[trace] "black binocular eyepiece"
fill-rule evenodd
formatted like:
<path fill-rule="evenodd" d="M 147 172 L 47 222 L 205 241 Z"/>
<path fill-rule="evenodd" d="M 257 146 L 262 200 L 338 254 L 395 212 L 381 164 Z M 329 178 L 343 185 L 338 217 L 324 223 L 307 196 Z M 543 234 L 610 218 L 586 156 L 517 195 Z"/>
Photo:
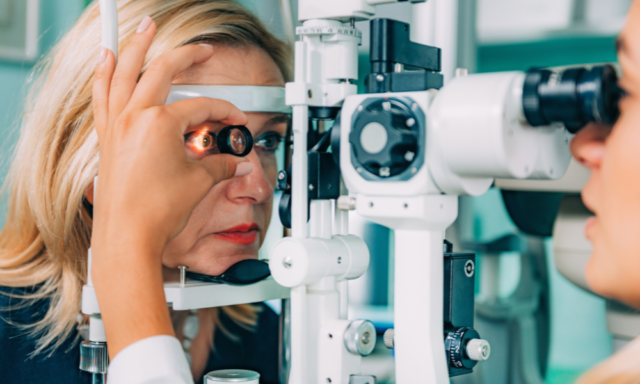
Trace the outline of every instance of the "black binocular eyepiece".
<path fill-rule="evenodd" d="M 534 127 L 547 125 L 555 123 L 562 123 L 572 133 L 576 133 L 589 123 L 614 124 L 619 116 L 618 102 L 623 94 L 622 89 L 617 85 L 618 78 L 615 68 L 611 65 L 603 65 L 590 68 L 580 67 L 569 68 L 561 71 L 554 71 L 546 69 L 533 69 L 527 72 L 523 89 L 523 106 L 524 114 L 529 124 Z"/>

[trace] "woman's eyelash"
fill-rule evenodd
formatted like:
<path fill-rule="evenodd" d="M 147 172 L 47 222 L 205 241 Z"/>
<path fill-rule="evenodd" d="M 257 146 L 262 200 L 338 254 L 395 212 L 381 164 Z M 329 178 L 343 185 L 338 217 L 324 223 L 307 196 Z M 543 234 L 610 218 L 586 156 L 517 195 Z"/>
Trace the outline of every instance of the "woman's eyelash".
<path fill-rule="evenodd" d="M 283 140 L 283 136 L 275 132 L 271 132 L 263 135 L 256 140 L 255 145 L 264 148 L 264 150 L 271 150 L 275 151 L 279 145 Z"/>

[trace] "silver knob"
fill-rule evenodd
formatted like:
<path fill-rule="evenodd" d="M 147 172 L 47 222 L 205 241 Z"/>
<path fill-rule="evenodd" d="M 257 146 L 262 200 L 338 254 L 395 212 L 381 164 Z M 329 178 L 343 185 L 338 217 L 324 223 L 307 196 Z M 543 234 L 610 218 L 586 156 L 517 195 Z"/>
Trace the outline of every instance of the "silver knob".
<path fill-rule="evenodd" d="M 395 333 L 394 329 L 391 328 L 386 330 L 383 336 L 384 345 L 388 348 L 390 349 L 394 349 L 394 339 Z"/>
<path fill-rule="evenodd" d="M 351 353 L 355 355 L 368 356 L 373 352 L 376 342 L 376 333 L 375 328 L 371 322 L 367 320 L 354 320 L 347 328 L 344 335 L 344 341 L 346 349 Z"/>
<path fill-rule="evenodd" d="M 80 370 L 93 373 L 106 374 L 108 369 L 109 361 L 107 344 L 103 342 L 93 342 L 89 340 L 85 340 L 81 342 L 80 349 Z"/>
<path fill-rule="evenodd" d="M 471 339 L 467 344 L 466 350 L 468 355 L 470 359 L 477 361 L 484 361 L 488 359 L 490 355 L 491 350 L 488 341 L 481 339 Z"/>
<path fill-rule="evenodd" d="M 339 197 L 337 201 L 337 205 L 338 209 L 343 210 L 355 210 L 356 208 L 356 198 L 345 195 L 343 195 Z"/>

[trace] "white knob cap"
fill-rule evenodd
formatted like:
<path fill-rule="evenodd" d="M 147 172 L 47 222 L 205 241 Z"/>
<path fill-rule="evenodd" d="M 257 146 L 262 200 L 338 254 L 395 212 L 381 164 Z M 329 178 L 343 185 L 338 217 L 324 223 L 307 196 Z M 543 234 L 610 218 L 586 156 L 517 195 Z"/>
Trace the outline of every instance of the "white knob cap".
<path fill-rule="evenodd" d="M 471 339 L 467 344 L 466 350 L 468 355 L 470 359 L 477 361 L 484 361 L 488 359 L 490 355 L 491 350 L 490 349 L 490 345 L 487 340 L 479 339 Z"/>
<path fill-rule="evenodd" d="M 394 329 L 391 328 L 386 330 L 383 336 L 384 345 L 388 348 L 390 349 L 394 349 L 394 339 L 395 333 Z"/>
<path fill-rule="evenodd" d="M 356 208 L 356 200 L 354 197 L 346 196 L 348 195 L 344 195 L 339 197 L 337 201 L 337 205 L 338 209 L 343 210 L 355 210 Z"/>

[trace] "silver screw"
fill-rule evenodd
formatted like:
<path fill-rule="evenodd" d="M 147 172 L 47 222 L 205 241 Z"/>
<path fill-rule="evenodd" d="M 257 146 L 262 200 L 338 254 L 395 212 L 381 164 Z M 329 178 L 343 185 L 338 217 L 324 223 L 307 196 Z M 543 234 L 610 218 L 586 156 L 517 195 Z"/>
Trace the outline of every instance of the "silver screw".
<path fill-rule="evenodd" d="M 413 174 L 417 173 L 417 169 L 418 168 L 414 167 L 411 169 L 411 173 Z"/>
<path fill-rule="evenodd" d="M 313 184 L 309 184 L 309 190 L 314 190 L 314 188 Z"/>
<path fill-rule="evenodd" d="M 292 260 L 291 256 L 286 256 L 283 260 L 283 265 L 286 269 L 290 269 L 292 266 Z"/>
<path fill-rule="evenodd" d="M 189 268 L 186 266 L 179 266 L 178 268 L 180 271 L 180 287 L 184 287 L 186 282 L 186 270 Z"/>
<path fill-rule="evenodd" d="M 380 177 L 389 177 L 390 175 L 390 168 L 388 167 L 382 167 L 379 169 L 379 173 Z"/>
<path fill-rule="evenodd" d="M 355 170 L 359 173 L 362 173 L 363 171 L 362 167 L 359 167 Z"/>
<path fill-rule="evenodd" d="M 380 74 L 379 73 L 376 77 L 376 79 L 379 83 L 380 82 L 384 81 L 384 76 Z"/>
<path fill-rule="evenodd" d="M 364 332 L 361 338 L 362 343 L 366 346 L 367 345 L 368 345 L 371 340 L 371 336 L 369 332 Z"/>
<path fill-rule="evenodd" d="M 358 111 L 363 111 L 363 109 L 364 109 L 362 105 L 359 105 L 357 108 Z"/>
<path fill-rule="evenodd" d="M 406 120 L 406 124 L 409 128 L 413 126 L 414 124 L 415 126 L 415 122 L 416 122 L 414 118 L 410 118 Z"/>
<path fill-rule="evenodd" d="M 284 172 L 280 172 L 278 175 L 278 179 L 281 180 L 282 180 L 286 177 L 285 176 Z"/>
<path fill-rule="evenodd" d="M 404 157 L 406 161 L 411 162 L 415 157 L 415 153 L 410 151 L 407 151 Z"/>
<path fill-rule="evenodd" d="M 385 111 L 387 111 L 391 110 L 391 103 L 389 102 L 384 102 L 383 101 L 382 106 Z"/>
<path fill-rule="evenodd" d="M 418 108 L 419 107 L 417 103 L 413 103 L 411 107 L 412 111 L 416 111 Z"/>

